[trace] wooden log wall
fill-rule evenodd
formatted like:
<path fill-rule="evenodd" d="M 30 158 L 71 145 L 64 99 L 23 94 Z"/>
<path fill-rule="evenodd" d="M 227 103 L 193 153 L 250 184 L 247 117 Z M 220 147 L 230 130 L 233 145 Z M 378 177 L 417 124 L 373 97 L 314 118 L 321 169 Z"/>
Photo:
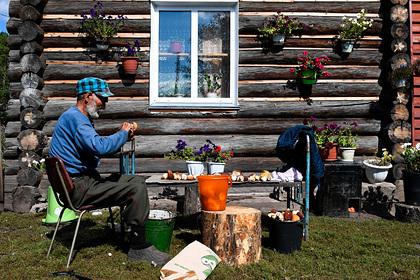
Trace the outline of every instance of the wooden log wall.
<path fill-rule="evenodd" d="M 319 118 L 319 124 L 332 121 L 340 123 L 356 121 L 359 125 L 357 132 L 360 136 L 358 155 L 374 155 L 378 148 L 378 137 L 385 110 L 379 100 L 384 91 L 378 80 L 381 74 L 383 34 L 382 8 L 380 0 L 356 1 L 269 1 L 255 0 L 239 1 L 239 111 L 209 110 L 148 110 L 149 87 L 150 1 L 104 1 L 106 15 L 125 14 L 128 19 L 119 34 L 111 40 L 111 47 L 123 46 L 128 41 L 139 39 L 145 53 L 134 81 L 128 81 L 119 72 L 119 58 L 111 54 L 106 57 L 99 56 L 83 39 L 79 33 L 81 14 L 88 11 L 93 5 L 93 1 L 65 1 L 61 0 L 37 1 L 10 0 L 10 19 L 8 23 L 10 54 L 9 74 L 11 99 L 8 108 L 8 123 L 6 129 L 6 141 L 7 175 L 16 175 L 18 170 L 19 144 L 17 138 L 23 126 L 32 129 L 36 126 L 46 137 L 50 137 L 57 119 L 62 112 L 75 103 L 74 92 L 76 80 L 88 76 L 96 76 L 107 80 L 118 97 L 112 99 L 96 124 L 99 131 L 105 134 L 115 132 L 122 121 L 131 120 L 139 123 L 137 147 L 137 172 L 162 172 L 169 168 L 180 170 L 186 169 L 182 163 L 164 160 L 162 155 L 174 147 L 177 139 L 183 138 L 192 144 L 201 145 L 207 138 L 227 148 L 232 147 L 236 155 L 227 165 L 228 171 L 237 168 L 244 170 L 276 169 L 281 163 L 275 155 L 274 150 L 278 136 L 288 127 L 302 123 L 303 119 L 313 115 Z M 314 55 L 328 55 L 332 60 L 326 67 L 333 76 L 318 80 L 312 91 L 313 104 L 309 105 L 300 99 L 298 91 L 286 87 L 287 81 L 295 77 L 289 73 L 289 68 L 295 66 L 297 57 L 307 50 Z M 265 53 L 257 39 L 258 29 L 267 17 L 280 12 L 297 18 L 310 27 L 301 38 L 288 38 L 282 51 Z M 351 55 L 344 59 L 333 51 L 333 43 L 343 16 L 355 16 L 362 9 L 366 9 L 369 17 L 374 19 L 373 27 L 367 31 Z M 118 166 L 115 156 L 103 160 L 100 172 L 116 171 Z M 40 2 L 34 6 L 40 15 L 31 8 L 29 2 Z M 29 49 L 34 50 L 22 61 L 22 56 Z M 22 104 L 30 104 L 25 110 L 21 110 Z M 43 6 L 42 13 L 37 7 Z M 48 148 L 43 149 L 44 156 Z"/>
<path fill-rule="evenodd" d="M 414 1 L 410 1 L 410 25 L 411 59 L 413 62 L 420 59 L 420 1 L 412 0 Z M 413 87 L 412 110 L 412 141 L 414 145 L 420 142 L 420 73 L 415 72 L 413 80 Z"/>

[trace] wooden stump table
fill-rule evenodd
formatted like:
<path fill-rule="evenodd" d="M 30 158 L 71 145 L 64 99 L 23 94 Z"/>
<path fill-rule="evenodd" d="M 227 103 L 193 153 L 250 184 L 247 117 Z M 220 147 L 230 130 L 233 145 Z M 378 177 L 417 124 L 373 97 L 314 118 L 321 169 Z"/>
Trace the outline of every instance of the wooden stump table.
<path fill-rule="evenodd" d="M 261 225 L 261 211 L 257 209 L 238 206 L 227 206 L 224 211 L 202 211 L 202 240 L 205 245 L 209 247 L 227 264 L 235 266 L 258 262 L 261 257 L 261 240 L 262 236 Z"/>

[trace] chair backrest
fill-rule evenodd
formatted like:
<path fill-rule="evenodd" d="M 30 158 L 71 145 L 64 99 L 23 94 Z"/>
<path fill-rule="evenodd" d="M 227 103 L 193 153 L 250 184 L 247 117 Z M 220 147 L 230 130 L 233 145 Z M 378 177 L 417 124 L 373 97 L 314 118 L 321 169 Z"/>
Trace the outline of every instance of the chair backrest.
<path fill-rule="evenodd" d="M 59 204 L 65 204 L 63 206 L 70 209 L 75 210 L 70 198 L 70 194 L 74 188 L 73 182 L 66 169 L 62 160 L 56 157 L 48 157 L 46 160 L 46 169 L 49 180 L 52 188 L 55 194 L 59 193 L 59 197 L 56 197 Z"/>

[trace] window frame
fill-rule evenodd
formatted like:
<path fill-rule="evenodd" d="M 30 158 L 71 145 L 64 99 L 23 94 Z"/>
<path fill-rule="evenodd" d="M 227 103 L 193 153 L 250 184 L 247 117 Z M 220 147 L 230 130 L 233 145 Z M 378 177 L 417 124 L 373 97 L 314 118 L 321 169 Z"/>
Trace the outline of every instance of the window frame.
<path fill-rule="evenodd" d="M 150 56 L 149 91 L 149 106 L 151 109 L 156 108 L 172 108 L 176 109 L 183 108 L 190 108 L 197 109 L 201 108 L 222 109 L 234 109 L 238 108 L 238 82 L 239 40 L 238 36 L 239 20 L 239 9 L 238 0 L 223 0 L 219 1 L 213 0 L 200 1 L 182 0 L 151 0 L 151 17 L 150 48 L 149 52 Z M 159 79 L 159 12 L 162 11 L 189 11 L 197 15 L 192 15 L 191 30 L 196 33 L 191 35 L 191 97 L 187 98 L 169 97 L 158 97 Z M 229 41 L 230 45 L 230 60 L 229 77 L 230 81 L 229 98 L 214 98 L 198 97 L 198 85 L 197 81 L 198 77 L 198 35 L 197 31 L 198 25 L 198 11 L 230 11 L 230 37 Z"/>

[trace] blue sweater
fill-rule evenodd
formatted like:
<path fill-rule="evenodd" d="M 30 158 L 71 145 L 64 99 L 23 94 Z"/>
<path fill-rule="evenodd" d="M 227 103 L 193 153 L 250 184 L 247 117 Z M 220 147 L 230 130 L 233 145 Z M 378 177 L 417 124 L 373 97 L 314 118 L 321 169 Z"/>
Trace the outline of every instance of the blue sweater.
<path fill-rule="evenodd" d="M 76 174 L 96 172 L 100 157 L 104 155 L 116 153 L 126 142 L 128 137 L 128 131 L 121 130 L 109 136 L 99 136 L 94 127 L 92 121 L 75 106 L 70 108 L 60 116 L 54 130 L 53 136 L 50 144 L 49 155 L 62 159 L 68 172 L 72 174 Z"/>

